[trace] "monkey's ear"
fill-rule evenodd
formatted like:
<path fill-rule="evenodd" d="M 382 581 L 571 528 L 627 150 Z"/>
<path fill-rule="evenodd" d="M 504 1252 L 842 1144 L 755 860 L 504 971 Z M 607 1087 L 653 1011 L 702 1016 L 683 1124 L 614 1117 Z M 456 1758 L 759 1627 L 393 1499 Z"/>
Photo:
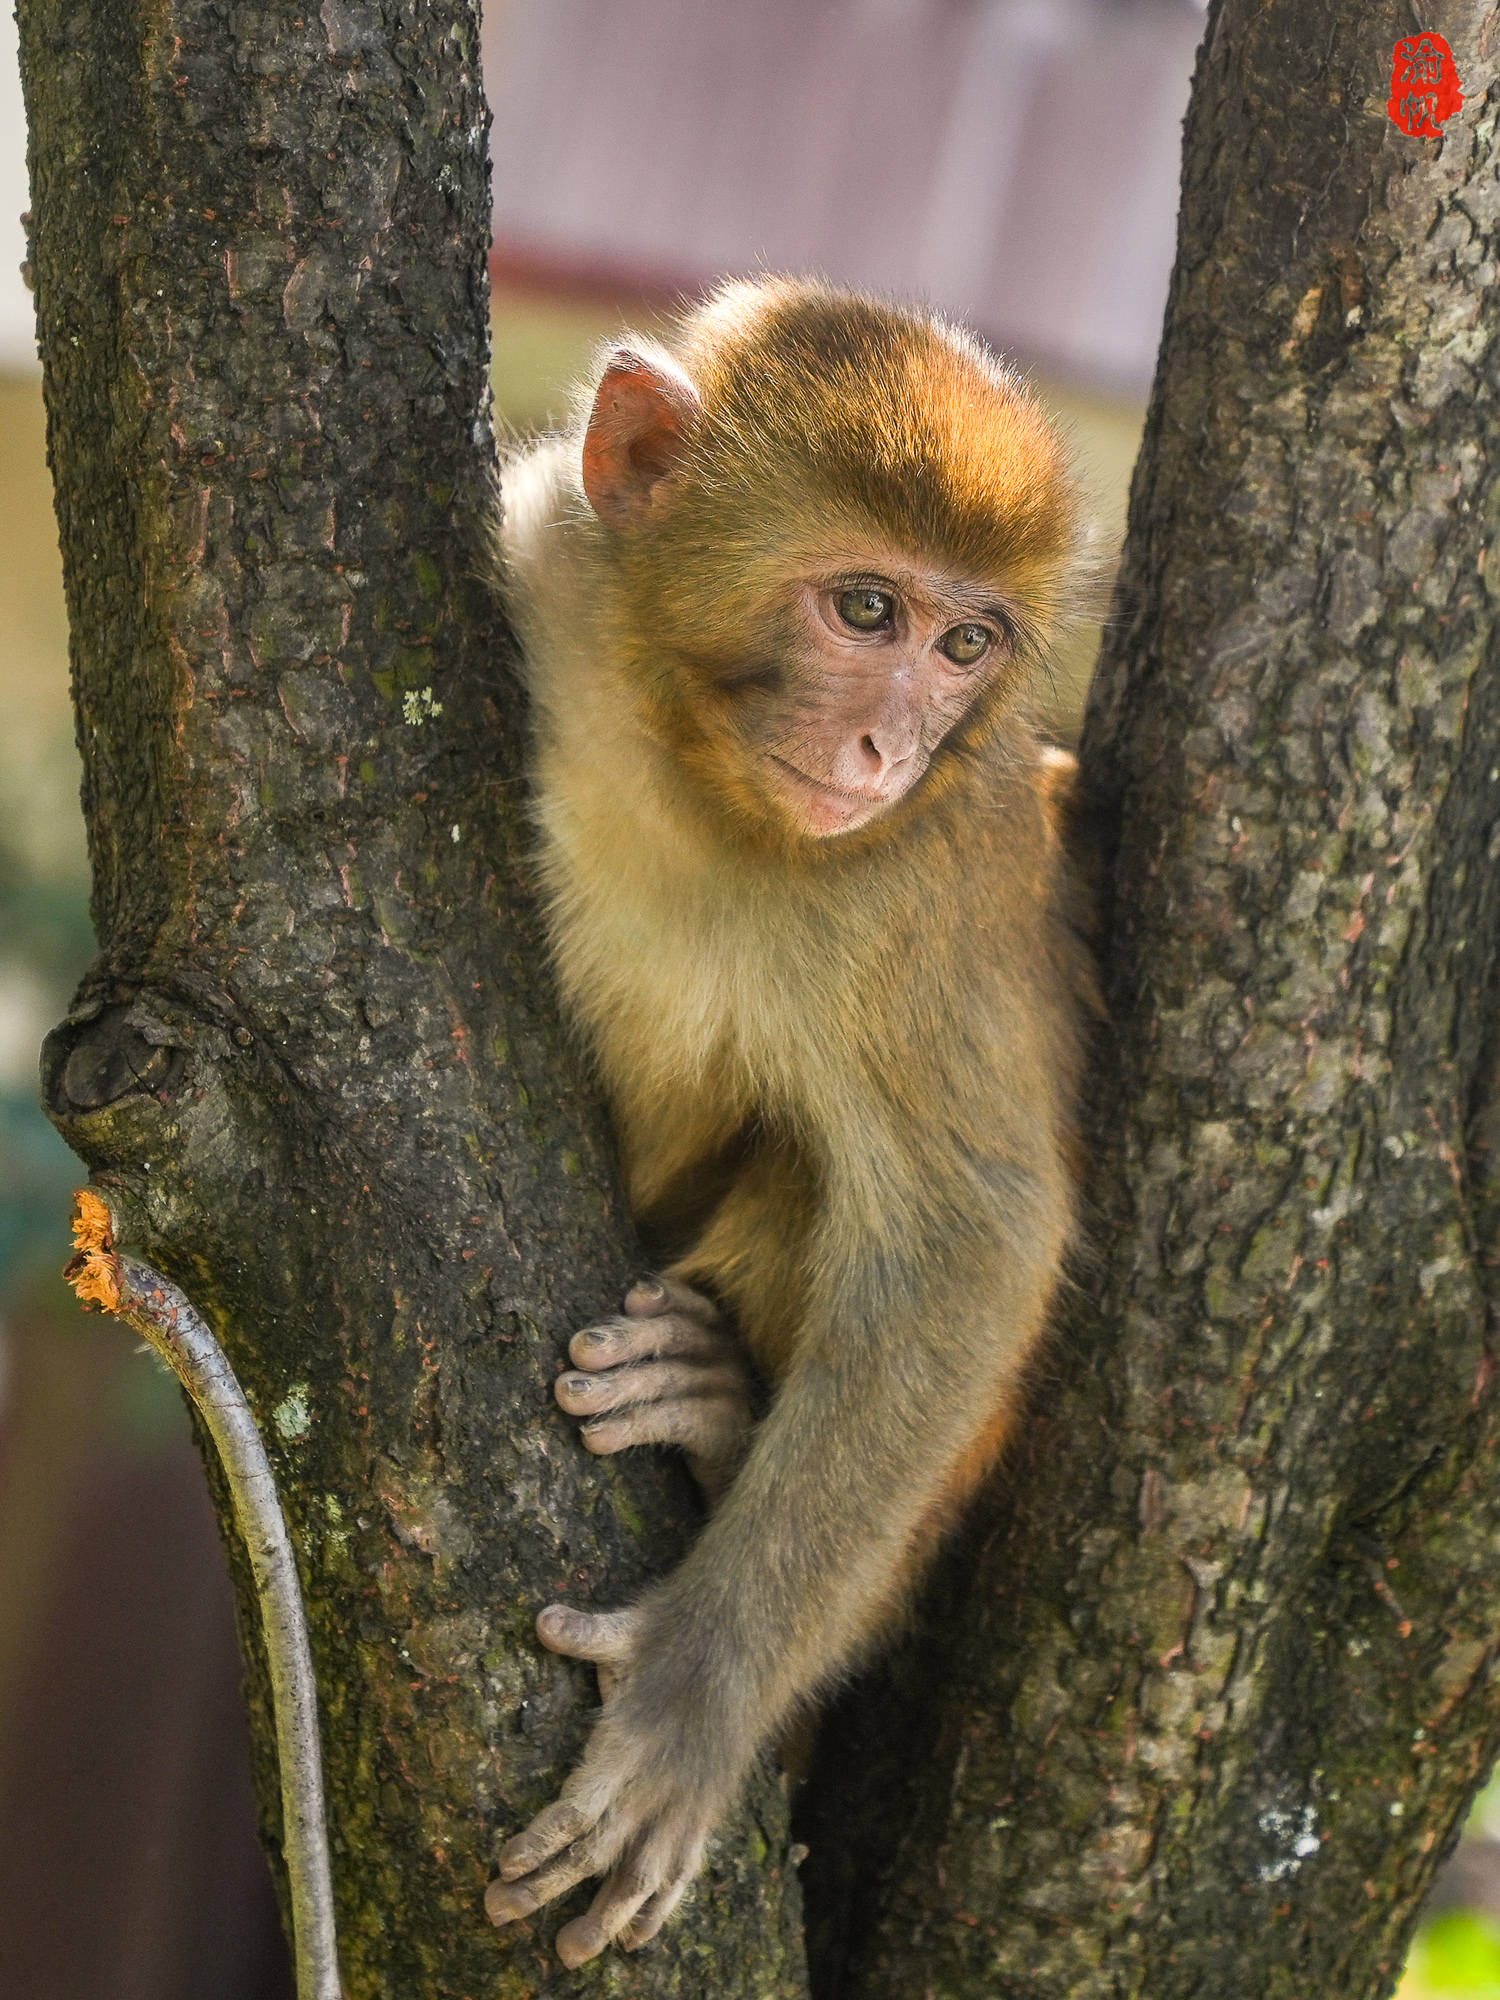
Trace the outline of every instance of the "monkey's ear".
<path fill-rule="evenodd" d="M 664 357 L 648 358 L 622 347 L 610 356 L 600 381 L 585 432 L 582 451 L 583 486 L 590 505 L 602 519 L 623 524 L 646 516 L 655 490 L 680 462 L 700 406 L 697 392 L 687 375 Z"/>

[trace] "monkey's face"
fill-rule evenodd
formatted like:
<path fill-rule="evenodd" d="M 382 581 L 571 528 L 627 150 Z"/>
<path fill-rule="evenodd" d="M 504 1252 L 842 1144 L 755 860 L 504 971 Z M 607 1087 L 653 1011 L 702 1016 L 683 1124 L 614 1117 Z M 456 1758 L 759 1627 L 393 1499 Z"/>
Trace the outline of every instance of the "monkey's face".
<path fill-rule="evenodd" d="M 1005 725 L 1049 626 L 1047 595 L 1019 564 L 1009 573 L 970 577 L 937 556 L 899 548 L 848 523 L 832 538 L 826 522 L 789 530 L 762 521 L 726 562 L 731 527 L 717 523 L 673 543 L 674 560 L 641 571 L 625 624 L 635 649 L 632 673 L 651 732 L 675 755 L 702 802 L 730 827 L 781 852 L 835 843 L 866 830 L 883 838 L 939 797 L 972 763 L 972 753 Z"/>
<path fill-rule="evenodd" d="M 735 827 L 784 848 L 827 843 L 871 827 L 893 832 L 911 806 L 937 797 L 964 762 L 955 754 L 1009 714 L 1021 657 L 1038 657 L 1054 625 L 1071 566 L 1074 507 L 1060 439 L 1019 383 L 972 342 L 935 322 L 854 298 L 811 305 L 805 286 L 759 287 L 744 312 L 732 291 L 691 325 L 679 357 L 641 343 L 614 349 L 603 368 L 579 445 L 582 492 L 597 519 L 614 606 L 615 645 L 652 734 L 675 755 L 700 797 Z"/>
<path fill-rule="evenodd" d="M 795 586 L 786 631 L 785 670 L 766 688 L 748 690 L 741 721 L 767 803 L 790 830 L 821 841 L 852 832 L 890 811 L 920 783 L 942 741 L 1012 662 L 1015 648 L 1015 612 L 999 595 L 942 572 L 877 558 L 808 578 Z"/>

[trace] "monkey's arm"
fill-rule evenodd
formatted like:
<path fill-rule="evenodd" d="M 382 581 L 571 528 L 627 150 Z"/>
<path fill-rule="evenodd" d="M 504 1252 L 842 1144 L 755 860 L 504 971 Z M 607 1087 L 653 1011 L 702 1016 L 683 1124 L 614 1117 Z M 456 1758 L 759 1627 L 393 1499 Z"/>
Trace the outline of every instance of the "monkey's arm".
<path fill-rule="evenodd" d="M 1061 1174 L 1009 1159 L 947 1175 L 944 1188 L 912 1174 L 905 1202 L 886 1179 L 881 1215 L 835 1189 L 822 1218 L 813 1287 L 793 1363 L 727 1497 L 680 1568 L 630 1611 L 597 1617 L 555 1605 L 542 1614 L 538 1630 L 549 1647 L 600 1663 L 607 1697 L 584 1758 L 557 1801 L 506 1847 L 486 1905 L 497 1923 L 523 1917 L 592 1874 L 608 1877 L 589 1911 L 561 1932 L 557 1948 L 570 1965 L 594 1956 L 613 1936 L 632 1946 L 655 1934 L 694 1878 L 708 1836 L 735 1799 L 751 1762 L 791 1712 L 847 1664 L 889 1612 L 965 1458 L 1015 1396 L 1023 1358 L 1043 1324 L 1067 1222 Z"/>

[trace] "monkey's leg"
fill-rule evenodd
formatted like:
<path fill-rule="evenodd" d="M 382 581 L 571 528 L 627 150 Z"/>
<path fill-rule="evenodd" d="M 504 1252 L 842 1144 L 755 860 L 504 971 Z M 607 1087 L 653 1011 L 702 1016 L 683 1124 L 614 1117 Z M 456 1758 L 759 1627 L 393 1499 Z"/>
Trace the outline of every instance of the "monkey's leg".
<path fill-rule="evenodd" d="M 587 1450 L 602 1455 L 642 1443 L 681 1446 L 705 1499 L 713 1506 L 732 1481 L 746 1452 L 753 1424 L 753 1376 L 740 1341 L 728 1330 L 714 1302 L 686 1285 L 652 1278 L 638 1282 L 625 1297 L 623 1314 L 574 1334 L 569 1350 L 574 1369 L 558 1377 L 554 1393 L 563 1410 L 582 1419 L 581 1434 Z"/>

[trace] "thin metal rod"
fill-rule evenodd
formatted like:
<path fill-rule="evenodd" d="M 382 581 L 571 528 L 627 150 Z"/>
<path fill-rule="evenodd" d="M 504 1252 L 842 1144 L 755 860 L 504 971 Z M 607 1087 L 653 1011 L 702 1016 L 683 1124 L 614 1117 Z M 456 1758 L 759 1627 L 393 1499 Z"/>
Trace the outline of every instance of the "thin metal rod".
<path fill-rule="evenodd" d="M 172 1370 L 200 1413 L 219 1457 L 250 1566 L 261 1620 L 271 1686 L 282 1807 L 283 1851 L 290 1892 L 298 2000 L 342 2000 L 323 1790 L 316 1684 L 297 1567 L 274 1478 L 251 1408 L 218 1341 L 182 1292 L 150 1267 L 114 1250 L 113 1219 L 97 1194 L 80 1195 L 75 1226 L 80 1253 L 67 1273 L 84 1301 L 117 1313 L 136 1329 Z"/>

